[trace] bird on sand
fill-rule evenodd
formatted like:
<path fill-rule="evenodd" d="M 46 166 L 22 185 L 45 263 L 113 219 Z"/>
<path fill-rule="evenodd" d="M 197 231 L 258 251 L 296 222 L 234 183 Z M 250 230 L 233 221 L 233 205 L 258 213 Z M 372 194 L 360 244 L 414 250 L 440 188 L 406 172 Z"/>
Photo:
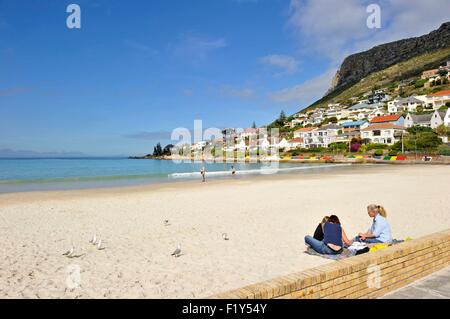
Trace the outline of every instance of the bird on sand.
<path fill-rule="evenodd" d="M 98 244 L 97 243 L 97 236 L 95 232 L 92 238 L 89 242 L 94 245 Z"/>
<path fill-rule="evenodd" d="M 72 245 L 70 249 L 64 253 L 62 255 L 66 256 L 70 258 L 74 253 L 74 246 Z"/>
<path fill-rule="evenodd" d="M 177 257 L 181 256 L 181 246 L 182 245 L 178 244 L 177 248 L 171 255 L 175 257 Z"/>
<path fill-rule="evenodd" d="M 103 250 L 107 248 L 103 245 L 103 243 L 101 239 L 100 238 L 97 245 L 97 249 L 99 250 Z"/>

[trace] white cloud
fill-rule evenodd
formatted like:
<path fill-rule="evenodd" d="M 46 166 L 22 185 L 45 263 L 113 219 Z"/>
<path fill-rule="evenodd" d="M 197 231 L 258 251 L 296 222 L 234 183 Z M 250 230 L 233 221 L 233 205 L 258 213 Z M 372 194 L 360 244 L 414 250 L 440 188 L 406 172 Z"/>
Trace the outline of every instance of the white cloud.
<path fill-rule="evenodd" d="M 332 65 L 337 65 L 349 54 L 369 49 L 375 45 L 398 40 L 410 37 L 423 35 L 437 28 L 444 22 L 450 20 L 450 0 L 380 0 L 376 1 L 370 0 L 290 0 L 288 26 L 299 38 L 302 50 L 311 50 L 330 59 Z M 381 6 L 382 29 L 369 29 L 365 23 L 369 15 L 366 11 L 367 6 L 372 3 L 376 3 Z"/>
<path fill-rule="evenodd" d="M 377 0 L 291 0 L 290 2 L 287 26 L 299 40 L 300 53 L 305 53 L 307 57 L 315 54 L 329 60 L 330 69 L 323 74 L 298 85 L 274 92 L 268 96 L 271 100 L 280 103 L 296 102 L 303 105 L 310 103 L 324 95 L 331 84 L 331 80 L 344 58 L 350 54 L 367 50 L 377 45 L 411 37 L 421 36 L 438 28 L 441 24 L 450 20 L 450 0 Z M 377 3 L 381 8 L 381 29 L 368 29 L 366 22 L 369 15 L 366 11 L 367 5 Z"/>
<path fill-rule="evenodd" d="M 321 98 L 330 86 L 331 84 L 331 80 L 336 72 L 335 67 L 314 78 L 307 80 L 301 84 L 292 87 L 286 88 L 276 92 L 270 93 L 269 98 L 273 101 L 279 103 L 286 103 L 295 104 L 295 106 L 303 105 L 306 106 L 313 102 L 319 98 Z"/>
<path fill-rule="evenodd" d="M 290 56 L 273 54 L 274 55 L 268 55 L 261 58 L 260 57 L 260 62 L 269 65 L 284 69 L 285 73 L 288 74 L 293 74 L 297 72 L 298 68 L 298 61 L 294 58 Z"/>

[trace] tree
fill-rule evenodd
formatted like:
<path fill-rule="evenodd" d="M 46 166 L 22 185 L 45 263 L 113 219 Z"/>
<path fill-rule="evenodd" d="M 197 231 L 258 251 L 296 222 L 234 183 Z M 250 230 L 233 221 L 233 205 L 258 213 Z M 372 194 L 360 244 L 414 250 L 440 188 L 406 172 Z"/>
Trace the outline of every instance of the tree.
<path fill-rule="evenodd" d="M 417 81 L 416 79 L 414 86 L 415 88 L 419 88 L 423 87 L 426 82 L 428 82 L 428 80 L 426 79 L 418 79 Z"/>
<path fill-rule="evenodd" d="M 255 121 L 253 121 L 252 126 L 253 129 L 256 129 L 257 127 Z"/>
<path fill-rule="evenodd" d="M 173 144 L 169 144 L 165 146 L 162 152 L 162 155 L 171 155 L 171 151 L 174 146 Z"/>
<path fill-rule="evenodd" d="M 442 77 L 446 76 L 448 73 L 449 72 L 445 69 L 441 69 L 438 71 L 438 75 Z"/>
<path fill-rule="evenodd" d="M 160 143 L 158 142 L 156 146 L 154 148 L 153 156 L 162 156 L 163 154 L 162 148 Z"/>
<path fill-rule="evenodd" d="M 437 135 L 442 137 L 445 136 L 450 136 L 450 128 L 449 128 L 444 124 L 440 124 L 435 130 L 435 131 L 437 134 Z"/>
<path fill-rule="evenodd" d="M 286 115 L 284 111 L 282 110 L 280 113 L 280 115 L 278 121 L 280 125 L 283 125 L 285 123 L 286 119 Z"/>
<path fill-rule="evenodd" d="M 409 134 L 404 137 L 404 147 L 405 151 L 419 151 L 432 152 L 436 150 L 438 146 L 442 144 L 442 140 L 438 136 L 431 128 L 425 127 L 413 127 L 408 129 Z M 392 146 L 391 150 L 401 151 L 401 142 L 398 142 Z"/>

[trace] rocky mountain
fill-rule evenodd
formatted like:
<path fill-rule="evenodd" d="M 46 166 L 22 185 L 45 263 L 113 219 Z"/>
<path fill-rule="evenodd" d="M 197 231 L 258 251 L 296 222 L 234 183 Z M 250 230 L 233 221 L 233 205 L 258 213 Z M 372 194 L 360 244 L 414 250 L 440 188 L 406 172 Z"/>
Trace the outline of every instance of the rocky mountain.
<path fill-rule="evenodd" d="M 423 54 L 433 52 L 437 50 L 450 47 L 450 22 L 442 24 L 439 29 L 423 36 L 401 40 L 377 46 L 367 51 L 348 56 L 344 61 L 333 79 L 332 86 L 327 94 L 333 94 L 336 90 L 341 90 L 356 83 L 371 73 L 383 70 L 393 65 Z"/>

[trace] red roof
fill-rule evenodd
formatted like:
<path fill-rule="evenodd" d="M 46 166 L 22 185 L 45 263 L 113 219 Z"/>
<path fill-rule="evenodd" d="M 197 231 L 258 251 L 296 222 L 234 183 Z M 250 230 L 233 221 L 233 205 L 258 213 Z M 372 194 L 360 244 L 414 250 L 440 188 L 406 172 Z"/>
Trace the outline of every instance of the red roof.
<path fill-rule="evenodd" d="M 300 137 L 296 138 L 294 138 L 289 142 L 294 143 L 303 143 L 304 139 Z"/>
<path fill-rule="evenodd" d="M 450 95 L 450 90 L 442 90 L 444 91 L 440 91 L 433 94 L 427 95 L 430 96 L 441 96 Z"/>
<path fill-rule="evenodd" d="M 377 123 L 379 124 L 374 124 L 367 127 L 367 128 L 360 130 L 363 131 L 381 130 L 384 129 L 394 129 L 405 130 L 405 127 L 393 124 L 394 123 Z"/>
<path fill-rule="evenodd" d="M 395 115 L 391 115 L 379 116 L 375 117 L 369 122 L 374 123 L 379 123 L 390 122 L 394 122 L 398 120 L 402 115 L 400 114 L 393 114 Z"/>
<path fill-rule="evenodd" d="M 316 127 L 309 127 L 307 128 L 301 128 L 295 131 L 294 133 L 307 132 L 308 132 L 312 131 L 316 129 Z"/>

